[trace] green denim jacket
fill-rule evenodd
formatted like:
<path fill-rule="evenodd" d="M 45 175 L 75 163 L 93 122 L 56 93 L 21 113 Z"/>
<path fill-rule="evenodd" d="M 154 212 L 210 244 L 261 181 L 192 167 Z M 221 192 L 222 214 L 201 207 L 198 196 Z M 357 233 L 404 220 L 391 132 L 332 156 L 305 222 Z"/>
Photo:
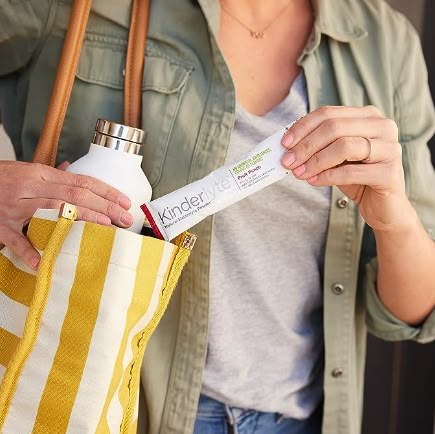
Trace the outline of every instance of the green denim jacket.
<path fill-rule="evenodd" d="M 392 11 L 382 0 L 319 0 L 315 2 L 316 20 L 313 35 L 299 60 L 307 79 L 310 111 L 322 105 L 374 105 L 399 125 L 408 195 L 428 231 L 435 229 L 435 177 L 426 143 L 434 132 L 435 118 L 418 36 L 402 15 Z M 234 120 L 235 92 L 230 73 L 216 42 L 220 3 L 216 0 L 160 0 L 152 2 L 143 86 L 143 126 L 148 132 L 143 165 L 156 198 L 203 176 L 223 164 Z M 413 339 L 423 342 L 435 339 L 435 312 L 419 327 L 412 327 L 395 318 L 381 303 L 376 292 L 376 261 L 372 234 L 366 230 L 363 242 L 364 224 L 354 204 L 333 187 L 331 202 L 324 274 L 324 323 L 325 357 L 323 434 L 355 434 L 360 433 L 366 329 L 385 340 Z M 140 430 L 153 434 L 189 434 L 193 429 L 207 347 L 209 259 L 212 222 L 211 217 L 193 228 L 199 239 L 166 314 L 148 346 L 142 370 L 143 395 L 140 410 Z M 3 123 L 13 142 L 19 159 L 30 160 L 41 129 L 69 16 L 70 0 L 0 0 L 0 107 Z M 58 161 L 77 159 L 87 151 L 97 117 L 122 121 L 122 89 L 130 0 L 95 0 L 59 146 Z"/>

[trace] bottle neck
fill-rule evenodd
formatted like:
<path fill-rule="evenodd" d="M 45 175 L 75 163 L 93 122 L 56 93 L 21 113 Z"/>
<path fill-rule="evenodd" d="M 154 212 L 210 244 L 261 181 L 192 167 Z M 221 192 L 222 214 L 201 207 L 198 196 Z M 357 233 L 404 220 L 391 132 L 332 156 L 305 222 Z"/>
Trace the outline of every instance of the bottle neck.
<path fill-rule="evenodd" d="M 92 143 L 99 146 L 130 154 L 141 154 L 142 149 L 142 145 L 138 143 L 131 141 L 126 140 L 122 138 L 114 137 L 99 133 L 95 131 L 93 138 Z"/>
<path fill-rule="evenodd" d="M 92 143 L 91 142 L 88 154 L 91 155 L 98 155 L 107 160 L 114 161 L 124 161 L 133 166 L 140 165 L 142 161 L 143 156 L 139 154 L 130 153 L 115 149 L 106 147 Z"/>

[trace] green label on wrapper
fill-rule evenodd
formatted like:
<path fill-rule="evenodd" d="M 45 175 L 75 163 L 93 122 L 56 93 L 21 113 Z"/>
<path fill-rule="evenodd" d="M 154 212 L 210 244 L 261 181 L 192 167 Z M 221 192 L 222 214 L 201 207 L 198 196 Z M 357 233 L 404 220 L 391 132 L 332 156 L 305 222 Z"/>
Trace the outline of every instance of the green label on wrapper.
<path fill-rule="evenodd" d="M 235 166 L 230 170 L 232 170 L 234 174 L 238 174 L 246 170 L 262 161 L 264 156 L 269 153 L 272 152 L 271 148 L 266 148 L 249 158 L 245 160 L 244 160 Z"/>

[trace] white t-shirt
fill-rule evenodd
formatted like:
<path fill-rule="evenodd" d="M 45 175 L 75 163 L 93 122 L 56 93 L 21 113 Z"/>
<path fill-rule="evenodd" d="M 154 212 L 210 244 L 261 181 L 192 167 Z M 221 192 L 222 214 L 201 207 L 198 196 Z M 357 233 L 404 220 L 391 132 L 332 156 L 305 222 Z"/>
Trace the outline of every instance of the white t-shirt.
<path fill-rule="evenodd" d="M 289 417 L 304 419 L 316 408 L 322 397 L 323 350 L 322 303 L 322 274 L 330 195 L 330 188 L 317 188 L 295 178 L 291 174 L 282 180 L 231 206 L 215 215 L 212 237 L 210 283 L 210 324 L 208 349 L 202 393 L 232 406 L 266 412 L 277 412 Z M 294 83 L 288 96 L 270 112 L 261 117 L 250 114 L 238 105 L 234 129 L 225 162 L 234 161 L 258 143 L 292 121 L 307 113 L 307 95 L 305 79 L 302 72 Z"/>

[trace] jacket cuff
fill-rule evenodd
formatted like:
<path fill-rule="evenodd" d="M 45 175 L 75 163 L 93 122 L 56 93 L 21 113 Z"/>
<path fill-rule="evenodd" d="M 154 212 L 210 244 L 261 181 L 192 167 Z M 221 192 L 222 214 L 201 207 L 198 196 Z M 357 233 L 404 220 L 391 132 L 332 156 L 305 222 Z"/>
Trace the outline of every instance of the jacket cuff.
<path fill-rule="evenodd" d="M 418 326 L 412 326 L 402 321 L 393 315 L 385 306 L 380 299 L 376 287 L 377 265 L 377 259 L 374 257 L 366 267 L 366 274 L 364 280 L 364 293 L 367 311 L 366 319 L 368 331 L 379 338 L 390 341 L 413 340 L 422 343 L 426 343 L 435 340 L 435 308 L 430 314 L 423 323 Z"/>

